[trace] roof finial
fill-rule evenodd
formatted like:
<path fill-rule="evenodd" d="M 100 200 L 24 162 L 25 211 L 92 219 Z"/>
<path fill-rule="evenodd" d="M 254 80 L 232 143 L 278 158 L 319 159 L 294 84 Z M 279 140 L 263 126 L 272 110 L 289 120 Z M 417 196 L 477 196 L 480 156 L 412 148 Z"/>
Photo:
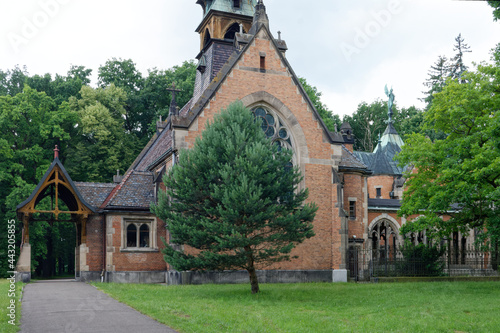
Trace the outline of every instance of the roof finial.
<path fill-rule="evenodd" d="M 60 150 L 58 149 L 58 145 L 55 145 L 55 149 L 53 150 L 54 152 L 54 159 L 58 159 L 59 157 L 59 152 Z"/>
<path fill-rule="evenodd" d="M 173 82 L 171 87 L 165 90 L 171 92 L 172 97 L 169 110 L 169 114 L 172 115 L 178 115 L 177 110 L 176 94 L 177 92 L 181 92 L 183 90 L 176 89 L 175 82 Z"/>
<path fill-rule="evenodd" d="M 278 33 L 278 40 L 281 41 L 281 31 L 276 32 Z"/>

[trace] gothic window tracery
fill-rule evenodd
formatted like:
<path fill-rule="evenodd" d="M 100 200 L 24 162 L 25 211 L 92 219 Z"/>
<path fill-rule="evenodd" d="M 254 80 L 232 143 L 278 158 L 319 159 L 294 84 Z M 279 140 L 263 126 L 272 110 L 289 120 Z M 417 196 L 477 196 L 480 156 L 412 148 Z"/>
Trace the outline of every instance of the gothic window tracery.
<path fill-rule="evenodd" d="M 390 222 L 388 220 L 382 219 L 372 226 L 369 234 L 371 238 L 372 242 L 372 249 L 377 258 L 385 258 L 396 252 L 398 232 L 395 226 Z"/>
<path fill-rule="evenodd" d="M 261 125 L 262 129 L 266 135 L 272 142 L 274 144 L 278 146 L 278 151 L 284 148 L 288 149 L 293 150 L 291 138 L 289 130 L 287 129 L 285 125 L 279 117 L 271 111 L 266 108 L 260 106 L 252 110 L 256 118 L 261 120 Z"/>

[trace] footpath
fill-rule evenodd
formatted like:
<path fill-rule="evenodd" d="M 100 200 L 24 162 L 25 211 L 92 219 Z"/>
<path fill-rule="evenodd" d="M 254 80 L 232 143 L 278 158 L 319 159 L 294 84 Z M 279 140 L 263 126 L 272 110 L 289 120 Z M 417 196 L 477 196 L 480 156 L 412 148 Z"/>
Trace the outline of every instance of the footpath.
<path fill-rule="evenodd" d="M 177 332 L 160 323 L 117 301 L 90 285 L 72 280 L 47 280 L 30 283 L 25 286 L 22 300 L 21 333 L 61 333 L 105 332 L 110 333 L 114 332 L 133 333 L 175 333 Z"/>

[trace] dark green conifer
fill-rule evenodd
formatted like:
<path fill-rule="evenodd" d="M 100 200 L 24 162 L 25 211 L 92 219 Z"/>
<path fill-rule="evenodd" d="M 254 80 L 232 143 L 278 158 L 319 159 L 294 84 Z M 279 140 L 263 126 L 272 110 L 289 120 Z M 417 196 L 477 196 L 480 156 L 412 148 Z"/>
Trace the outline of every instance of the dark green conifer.
<path fill-rule="evenodd" d="M 271 144 L 261 129 L 260 121 L 256 121 L 252 113 L 240 103 L 233 103 L 226 110 L 222 110 L 206 128 L 192 149 L 182 151 L 176 164 L 163 179 L 167 189 L 166 193 L 160 193 L 157 205 L 153 206 L 152 211 L 166 222 L 171 238 L 164 251 L 166 261 L 179 271 L 194 270 L 248 270 L 253 294 L 259 292 L 256 269 L 291 258 L 290 254 L 295 245 L 314 235 L 312 224 L 317 208 L 315 204 L 302 204 L 308 195 L 307 189 L 297 189 L 302 178 L 298 168 L 289 166 L 293 153 Z M 187 245 L 197 250 L 187 251 L 171 244 Z"/>

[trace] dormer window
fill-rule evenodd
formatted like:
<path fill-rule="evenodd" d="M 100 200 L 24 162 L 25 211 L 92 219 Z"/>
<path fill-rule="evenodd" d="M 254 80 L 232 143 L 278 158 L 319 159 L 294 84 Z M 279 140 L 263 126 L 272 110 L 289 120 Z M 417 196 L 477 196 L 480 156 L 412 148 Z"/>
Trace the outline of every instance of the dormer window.
<path fill-rule="evenodd" d="M 233 0 L 233 4 L 234 8 L 240 8 L 241 6 L 240 4 L 241 0 Z"/>

